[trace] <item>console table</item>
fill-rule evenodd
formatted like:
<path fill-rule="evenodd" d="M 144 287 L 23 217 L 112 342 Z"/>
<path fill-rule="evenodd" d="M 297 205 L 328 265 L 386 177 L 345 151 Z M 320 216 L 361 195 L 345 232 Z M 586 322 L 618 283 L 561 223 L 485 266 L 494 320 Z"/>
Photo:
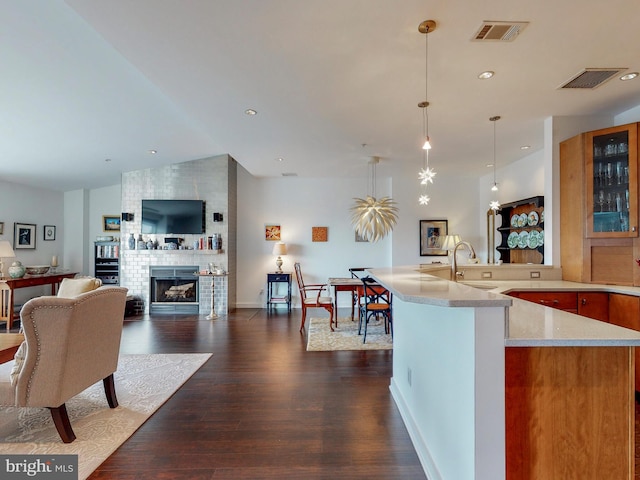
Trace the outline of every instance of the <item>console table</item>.
<path fill-rule="evenodd" d="M 269 313 L 273 305 L 280 303 L 286 303 L 288 312 L 291 312 L 291 292 L 292 272 L 275 272 L 273 273 L 267 273 L 267 309 Z M 278 293 L 274 294 L 274 286 L 277 292 L 276 284 L 285 283 L 287 287 L 286 294 Z"/>
<path fill-rule="evenodd" d="M 51 295 L 55 295 L 60 282 L 65 278 L 72 278 L 76 276 L 78 272 L 66 272 L 62 273 L 50 273 L 42 275 L 26 275 L 21 278 L 12 278 L 4 277 L 0 279 L 8 285 L 11 291 L 9 303 L 9 317 L 7 323 L 7 332 L 9 332 L 13 325 L 14 315 L 14 290 L 22 288 L 46 285 L 51 285 Z"/>

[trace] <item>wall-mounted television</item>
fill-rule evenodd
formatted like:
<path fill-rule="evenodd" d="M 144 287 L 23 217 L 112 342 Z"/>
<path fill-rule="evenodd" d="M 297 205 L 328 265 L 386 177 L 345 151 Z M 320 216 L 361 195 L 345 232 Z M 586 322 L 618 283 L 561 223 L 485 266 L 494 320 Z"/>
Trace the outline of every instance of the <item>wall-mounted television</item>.
<path fill-rule="evenodd" d="M 206 232 L 205 202 L 201 200 L 164 200 L 150 199 L 148 200 L 142 199 L 142 234 L 201 234 Z"/>

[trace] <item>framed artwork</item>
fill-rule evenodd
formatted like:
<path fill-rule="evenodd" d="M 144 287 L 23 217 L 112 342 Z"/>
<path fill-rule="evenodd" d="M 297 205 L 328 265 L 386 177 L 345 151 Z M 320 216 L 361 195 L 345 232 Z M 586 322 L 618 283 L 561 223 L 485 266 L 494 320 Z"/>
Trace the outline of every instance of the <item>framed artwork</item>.
<path fill-rule="evenodd" d="M 312 241 L 315 242 L 327 242 L 328 240 L 328 227 L 312 227 Z"/>
<path fill-rule="evenodd" d="M 4 234 L 4 222 L 0 222 L 0 235 Z"/>
<path fill-rule="evenodd" d="M 279 225 L 267 224 L 269 225 L 265 225 L 265 240 L 270 241 L 280 241 L 281 239 L 281 226 Z"/>
<path fill-rule="evenodd" d="M 121 219 L 119 215 L 103 215 L 102 220 L 103 218 L 103 232 L 120 232 Z"/>
<path fill-rule="evenodd" d="M 448 224 L 447 220 L 420 220 L 420 256 L 445 256 L 449 253 L 441 248 L 444 238 L 448 233 Z"/>
<path fill-rule="evenodd" d="M 19 223 L 15 222 L 14 225 L 14 249 L 36 249 L 36 224 L 29 224 Z"/>
<path fill-rule="evenodd" d="M 51 241 L 55 240 L 56 236 L 56 226 L 49 225 L 45 225 L 44 228 L 44 240 L 47 241 Z"/>
<path fill-rule="evenodd" d="M 355 242 L 368 242 L 368 239 L 362 236 L 356 231 L 355 232 Z"/>

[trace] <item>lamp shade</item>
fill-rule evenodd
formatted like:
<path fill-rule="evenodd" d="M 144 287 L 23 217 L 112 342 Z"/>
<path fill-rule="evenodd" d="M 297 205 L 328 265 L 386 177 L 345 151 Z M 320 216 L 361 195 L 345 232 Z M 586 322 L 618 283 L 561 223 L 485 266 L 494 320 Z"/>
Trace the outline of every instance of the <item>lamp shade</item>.
<path fill-rule="evenodd" d="M 280 255 L 287 255 L 287 247 L 285 243 L 281 242 L 277 242 L 276 244 L 275 242 L 272 253 L 274 255 L 282 256 Z"/>
<path fill-rule="evenodd" d="M 15 257 L 15 253 L 11 246 L 10 242 L 5 240 L 0 240 L 0 258 L 5 257 Z"/>
<path fill-rule="evenodd" d="M 461 239 L 460 235 L 455 234 L 457 235 L 446 235 L 443 241 L 442 247 L 440 247 L 444 250 L 451 251 L 455 248 L 455 245 L 461 241 Z"/>

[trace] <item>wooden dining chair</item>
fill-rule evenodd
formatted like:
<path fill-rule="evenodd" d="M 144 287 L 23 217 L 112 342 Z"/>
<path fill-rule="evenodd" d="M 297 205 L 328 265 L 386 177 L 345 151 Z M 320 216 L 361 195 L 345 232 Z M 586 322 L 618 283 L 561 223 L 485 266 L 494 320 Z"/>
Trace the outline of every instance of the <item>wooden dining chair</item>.
<path fill-rule="evenodd" d="M 385 333 L 393 336 L 392 315 L 392 293 L 385 288 L 370 277 L 363 277 L 363 300 L 360 307 L 358 330 L 360 336 L 364 324 L 364 330 L 363 343 L 366 343 L 367 326 L 372 316 L 378 319 L 381 315 L 384 319 Z"/>
<path fill-rule="evenodd" d="M 330 295 L 328 288 L 328 284 L 305 284 L 303 278 L 301 270 L 300 263 L 296 262 L 294 265 L 298 287 L 300 294 L 302 313 L 300 331 L 302 332 L 304 328 L 308 308 L 325 308 L 330 314 L 329 324 L 331 331 L 334 331 L 333 325 L 334 323 L 334 304 L 333 299 Z M 322 292 L 326 290 L 328 296 L 322 296 Z"/>
<path fill-rule="evenodd" d="M 6 282 L 0 280 L 0 322 L 2 321 L 6 322 L 7 326 L 7 332 L 11 331 L 10 330 L 11 303 L 11 295 L 12 293 L 10 288 Z"/>

